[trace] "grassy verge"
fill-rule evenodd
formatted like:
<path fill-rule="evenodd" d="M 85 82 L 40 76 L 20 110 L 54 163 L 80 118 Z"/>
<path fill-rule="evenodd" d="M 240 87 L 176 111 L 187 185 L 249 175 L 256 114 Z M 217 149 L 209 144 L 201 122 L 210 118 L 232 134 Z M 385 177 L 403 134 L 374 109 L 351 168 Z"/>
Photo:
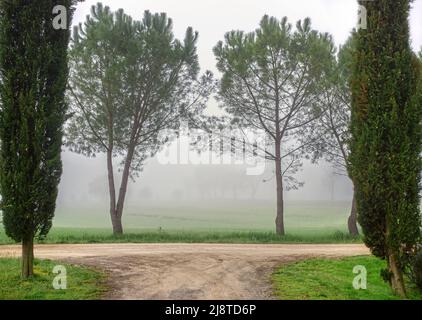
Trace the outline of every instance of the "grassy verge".
<path fill-rule="evenodd" d="M 254 232 L 242 231 L 195 231 L 156 231 L 134 230 L 128 230 L 126 234 L 116 237 L 107 229 L 61 229 L 55 228 L 50 233 L 47 238 L 39 243 L 71 244 L 88 243 L 252 243 L 263 243 L 267 244 L 272 243 L 357 243 L 361 241 L 359 238 L 354 238 L 343 232 L 339 231 L 335 232 L 300 234 L 288 234 L 284 236 L 279 236 L 272 232 L 264 232 L 258 231 Z M 13 242 L 8 238 L 0 228 L 0 244 L 12 244 Z"/>
<path fill-rule="evenodd" d="M 382 279 L 380 275 L 380 270 L 385 268 L 385 262 L 373 257 L 353 257 L 355 258 L 333 259 L 312 259 L 283 266 L 273 275 L 273 280 L 276 296 L 282 300 L 394 300 L 399 298 L 392 294 L 389 286 Z M 365 266 L 367 273 L 367 290 L 355 290 L 352 285 L 354 277 L 353 268 L 358 265 Z M 417 291 L 414 287 L 410 287 L 409 293 L 409 299 L 422 300 L 422 293 Z"/>
<path fill-rule="evenodd" d="M 104 274 L 90 269 L 69 265 L 65 265 L 67 274 L 67 289 L 63 290 L 55 290 L 53 287 L 53 279 L 58 275 L 53 273 L 53 268 L 57 265 L 62 265 L 61 263 L 45 260 L 36 260 L 34 267 L 34 276 L 27 280 L 22 280 L 20 276 L 20 260 L 16 259 L 2 258 L 0 261 L 0 300 L 88 300 L 99 299 L 104 292 Z"/>

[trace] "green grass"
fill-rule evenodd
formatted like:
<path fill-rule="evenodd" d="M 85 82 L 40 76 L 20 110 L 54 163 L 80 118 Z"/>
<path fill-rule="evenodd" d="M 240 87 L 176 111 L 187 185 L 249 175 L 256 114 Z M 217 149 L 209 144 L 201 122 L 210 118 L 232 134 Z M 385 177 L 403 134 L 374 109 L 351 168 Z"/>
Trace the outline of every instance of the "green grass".
<path fill-rule="evenodd" d="M 380 271 L 385 268 L 385 262 L 374 257 L 353 257 L 355 258 L 333 259 L 312 259 L 283 266 L 273 275 L 273 280 L 276 296 L 282 300 L 394 300 L 399 298 L 393 295 L 389 286 L 383 280 L 380 275 Z M 358 265 L 363 266 L 367 269 L 367 290 L 355 290 L 352 285 L 354 277 L 353 268 Z M 418 292 L 414 287 L 410 286 L 409 295 L 409 299 L 422 300 L 422 292 Z"/>
<path fill-rule="evenodd" d="M 285 219 L 287 235 L 283 237 L 276 236 L 274 229 L 275 204 L 269 202 L 223 201 L 214 203 L 206 202 L 185 205 L 174 203 L 163 203 L 158 206 L 146 205 L 142 207 L 138 207 L 127 204 L 123 218 L 123 222 L 125 229 L 125 235 L 121 237 L 114 237 L 111 232 L 111 226 L 107 208 L 94 207 L 90 208 L 58 208 L 54 222 L 54 226 L 44 243 L 110 243 L 121 242 L 144 243 L 165 242 L 210 243 L 342 243 L 357 242 L 361 240 L 351 238 L 347 233 L 347 219 L 349 212 L 349 204 L 345 202 L 290 202 L 286 205 L 285 214 Z M 13 243 L 4 233 L 0 226 L 0 244 L 8 244 Z"/>
<path fill-rule="evenodd" d="M 27 280 L 22 280 L 20 276 L 20 259 L 1 258 L 0 261 L 0 300 L 95 300 L 100 298 L 105 291 L 104 280 L 105 276 L 100 272 L 82 267 L 62 264 L 62 263 L 45 260 L 35 260 L 34 269 L 35 275 Z M 67 289 L 63 290 L 55 290 L 52 285 L 54 277 L 58 275 L 53 273 L 53 268 L 57 265 L 65 265 L 67 273 Z"/>
<path fill-rule="evenodd" d="M 266 232 L 275 230 L 274 226 L 276 203 L 268 201 L 217 200 L 213 202 L 209 201 L 187 203 L 165 202 L 139 206 L 128 203 L 125 207 L 123 218 L 124 227 L 139 230 L 139 229 L 155 231 L 161 228 L 168 231 L 222 231 L 226 232 L 239 231 L 253 231 Z M 285 222 L 286 230 L 293 234 L 321 234 L 332 233 L 338 230 L 343 232 L 347 232 L 347 220 L 350 210 L 350 202 L 312 202 L 308 201 L 299 202 L 292 201 L 286 202 L 285 213 Z M 54 220 L 54 226 L 61 228 L 81 228 L 112 229 L 107 206 L 77 207 L 58 206 Z"/>
<path fill-rule="evenodd" d="M 284 236 L 279 236 L 272 232 L 224 232 L 218 231 L 214 232 L 210 231 L 195 232 L 189 231 L 160 231 L 128 230 L 123 236 L 114 236 L 109 229 L 56 229 L 51 231 L 47 238 L 37 243 L 50 244 L 68 244 L 91 243 L 252 243 L 250 244 L 261 243 L 267 244 L 276 243 L 356 243 L 361 242 L 360 238 L 354 238 L 345 233 L 340 232 L 312 235 L 301 235 L 287 234 Z M 13 244 L 13 241 L 6 236 L 3 231 L 0 231 L 0 244 Z"/>

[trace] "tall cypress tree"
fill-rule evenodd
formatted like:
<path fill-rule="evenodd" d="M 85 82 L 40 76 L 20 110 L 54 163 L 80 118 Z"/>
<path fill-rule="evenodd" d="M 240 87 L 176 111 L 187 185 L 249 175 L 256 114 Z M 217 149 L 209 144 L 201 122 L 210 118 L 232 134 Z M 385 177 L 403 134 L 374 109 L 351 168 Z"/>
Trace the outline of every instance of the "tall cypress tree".
<path fill-rule="evenodd" d="M 419 205 L 419 187 L 421 167 L 421 107 L 417 102 L 416 92 L 418 77 L 417 59 L 410 49 L 408 19 L 411 0 L 378 0 L 360 3 L 367 8 L 367 29 L 359 30 L 356 41 L 357 48 L 354 60 L 354 72 L 352 82 L 353 99 L 351 129 L 352 133 L 351 152 L 352 174 L 355 180 L 356 194 L 359 216 L 358 218 L 363 230 L 365 242 L 374 255 L 387 261 L 388 269 L 383 272 L 385 279 L 389 281 L 394 291 L 402 297 L 406 296 L 403 274 L 420 238 L 421 219 Z"/>
<path fill-rule="evenodd" d="M 51 227 L 62 169 L 61 153 L 63 129 L 67 108 L 64 98 L 68 75 L 67 58 L 67 50 L 69 38 L 69 29 L 55 29 L 52 21 L 58 15 L 53 13 L 53 8 L 57 5 L 63 5 L 66 9 L 67 23 L 70 23 L 73 8 L 71 0 L 0 0 L 0 95 L 1 99 L 0 122 L 0 186 L 2 201 L 3 221 L 7 235 L 16 241 L 22 243 L 22 275 L 25 279 L 33 274 L 33 238 L 46 236 Z"/>

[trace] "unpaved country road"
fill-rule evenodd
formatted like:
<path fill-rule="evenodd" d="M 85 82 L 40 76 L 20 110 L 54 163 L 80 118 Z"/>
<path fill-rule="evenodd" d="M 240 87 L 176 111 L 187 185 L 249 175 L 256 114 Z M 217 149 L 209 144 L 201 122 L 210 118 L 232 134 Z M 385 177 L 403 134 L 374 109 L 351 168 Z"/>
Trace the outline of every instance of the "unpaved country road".
<path fill-rule="evenodd" d="M 368 249 L 362 245 L 356 244 L 310 245 L 269 245 L 247 244 L 85 244 L 81 245 L 38 245 L 35 249 L 35 257 L 56 260 L 74 264 L 90 266 L 103 270 L 108 274 L 108 280 L 111 291 L 106 295 L 106 299 L 242 299 L 272 299 L 270 277 L 275 268 L 285 263 L 312 257 L 344 257 L 370 254 Z M 0 246 L 0 257 L 15 257 L 20 255 L 20 246 Z"/>

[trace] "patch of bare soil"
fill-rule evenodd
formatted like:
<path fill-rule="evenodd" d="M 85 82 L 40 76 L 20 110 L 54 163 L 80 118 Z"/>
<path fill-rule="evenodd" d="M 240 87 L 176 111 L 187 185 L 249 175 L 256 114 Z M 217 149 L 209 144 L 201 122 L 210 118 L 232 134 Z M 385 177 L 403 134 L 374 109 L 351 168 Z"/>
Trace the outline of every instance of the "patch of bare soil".
<path fill-rule="evenodd" d="M 86 244 L 82 245 L 40 245 L 35 247 L 35 254 L 37 258 L 56 260 L 74 264 L 90 266 L 105 271 L 108 275 L 108 284 L 111 289 L 105 299 L 209 299 L 213 300 L 238 299 L 242 300 L 253 299 L 272 299 L 271 275 L 275 268 L 285 263 L 313 257 L 344 257 L 370 254 L 368 249 L 362 245 L 350 244 L 315 245 L 266 245 L 244 244 Z M 0 257 L 20 256 L 20 246 L 0 246 Z"/>

